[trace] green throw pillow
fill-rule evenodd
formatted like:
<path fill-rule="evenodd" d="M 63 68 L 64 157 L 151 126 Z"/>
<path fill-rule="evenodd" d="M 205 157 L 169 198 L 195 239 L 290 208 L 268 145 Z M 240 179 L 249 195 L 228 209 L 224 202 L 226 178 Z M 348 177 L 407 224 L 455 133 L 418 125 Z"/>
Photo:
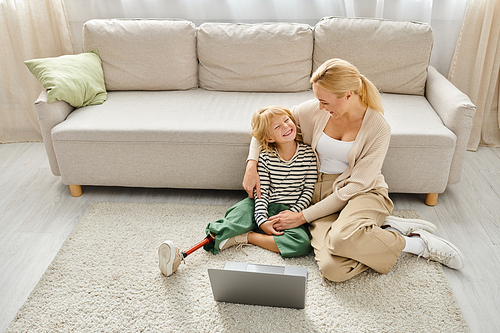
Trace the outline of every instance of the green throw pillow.
<path fill-rule="evenodd" d="M 63 100 L 75 107 L 81 107 L 92 105 L 102 104 L 107 98 L 101 61 L 97 51 L 91 51 L 91 52 L 74 55 L 65 55 L 58 57 L 28 60 L 24 62 L 30 71 L 42 84 L 47 91 L 48 102 L 51 103 L 58 100 Z"/>

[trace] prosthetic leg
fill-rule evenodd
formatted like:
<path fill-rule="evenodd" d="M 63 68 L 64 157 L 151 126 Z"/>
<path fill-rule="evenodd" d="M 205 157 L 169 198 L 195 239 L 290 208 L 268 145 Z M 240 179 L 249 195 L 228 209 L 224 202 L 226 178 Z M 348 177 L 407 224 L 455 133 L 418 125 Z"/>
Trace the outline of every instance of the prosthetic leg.
<path fill-rule="evenodd" d="M 209 243 L 212 241 L 216 240 L 215 239 L 211 234 L 208 234 L 204 239 L 189 249 L 185 251 L 181 251 L 181 253 L 183 257 L 184 258 L 191 254 L 200 248 Z"/>

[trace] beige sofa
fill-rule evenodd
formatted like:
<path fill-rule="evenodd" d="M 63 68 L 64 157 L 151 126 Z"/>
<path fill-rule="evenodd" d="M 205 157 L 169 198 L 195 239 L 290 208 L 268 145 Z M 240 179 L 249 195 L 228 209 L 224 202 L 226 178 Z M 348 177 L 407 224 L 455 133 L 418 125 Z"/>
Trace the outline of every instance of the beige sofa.
<path fill-rule="evenodd" d="M 63 101 L 47 103 L 46 91 L 42 92 L 35 103 L 52 172 L 69 186 L 74 197 L 81 194 L 81 185 L 218 189 L 241 189 L 250 139 L 250 119 L 254 111 L 265 105 L 274 104 L 290 107 L 314 97 L 309 81 L 312 71 L 327 59 L 342 58 L 352 62 L 363 74 L 374 82 L 382 93 L 386 117 L 392 129 L 391 143 L 383 169 L 390 192 L 427 193 L 427 203 L 433 205 L 447 186 L 458 182 L 475 109 L 470 100 L 429 64 L 433 41 L 432 28 L 424 24 L 373 19 L 331 18 L 322 19 L 314 27 L 304 24 L 282 23 L 245 24 L 205 23 L 197 27 L 192 22 L 181 20 L 92 20 L 85 23 L 83 31 L 83 51 L 99 50 L 109 99 L 102 104 L 75 109 Z"/>

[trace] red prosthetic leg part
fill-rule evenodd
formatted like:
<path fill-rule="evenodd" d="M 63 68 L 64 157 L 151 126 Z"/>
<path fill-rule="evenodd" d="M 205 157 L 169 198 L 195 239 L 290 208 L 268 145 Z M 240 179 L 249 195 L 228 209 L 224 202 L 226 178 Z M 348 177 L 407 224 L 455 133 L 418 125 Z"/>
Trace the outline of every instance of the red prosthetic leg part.
<path fill-rule="evenodd" d="M 214 240 L 214 239 L 211 234 L 208 234 L 206 238 L 205 238 L 201 241 L 189 249 L 185 251 L 182 251 L 181 254 L 182 254 L 184 258 L 200 248 L 205 245 L 209 243 Z"/>

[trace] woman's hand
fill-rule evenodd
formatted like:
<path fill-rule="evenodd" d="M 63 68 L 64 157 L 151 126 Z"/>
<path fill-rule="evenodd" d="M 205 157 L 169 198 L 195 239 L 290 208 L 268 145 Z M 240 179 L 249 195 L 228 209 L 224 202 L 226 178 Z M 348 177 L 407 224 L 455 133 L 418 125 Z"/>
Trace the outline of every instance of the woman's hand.
<path fill-rule="evenodd" d="M 271 235 L 282 235 L 285 233 L 282 231 L 277 231 L 274 227 L 272 222 L 268 221 L 261 224 L 260 227 L 266 234 Z"/>
<path fill-rule="evenodd" d="M 303 224 L 307 222 L 303 216 L 302 212 L 297 213 L 287 210 L 280 213 L 269 218 L 269 222 L 273 222 L 273 228 L 278 231 L 281 231 L 298 227 Z"/>
<path fill-rule="evenodd" d="M 257 161 L 253 160 L 248 160 L 246 170 L 244 177 L 243 183 L 242 184 L 244 189 L 247 193 L 250 198 L 254 198 L 254 189 L 256 189 L 257 198 L 261 198 L 260 178 L 257 169 Z"/>

